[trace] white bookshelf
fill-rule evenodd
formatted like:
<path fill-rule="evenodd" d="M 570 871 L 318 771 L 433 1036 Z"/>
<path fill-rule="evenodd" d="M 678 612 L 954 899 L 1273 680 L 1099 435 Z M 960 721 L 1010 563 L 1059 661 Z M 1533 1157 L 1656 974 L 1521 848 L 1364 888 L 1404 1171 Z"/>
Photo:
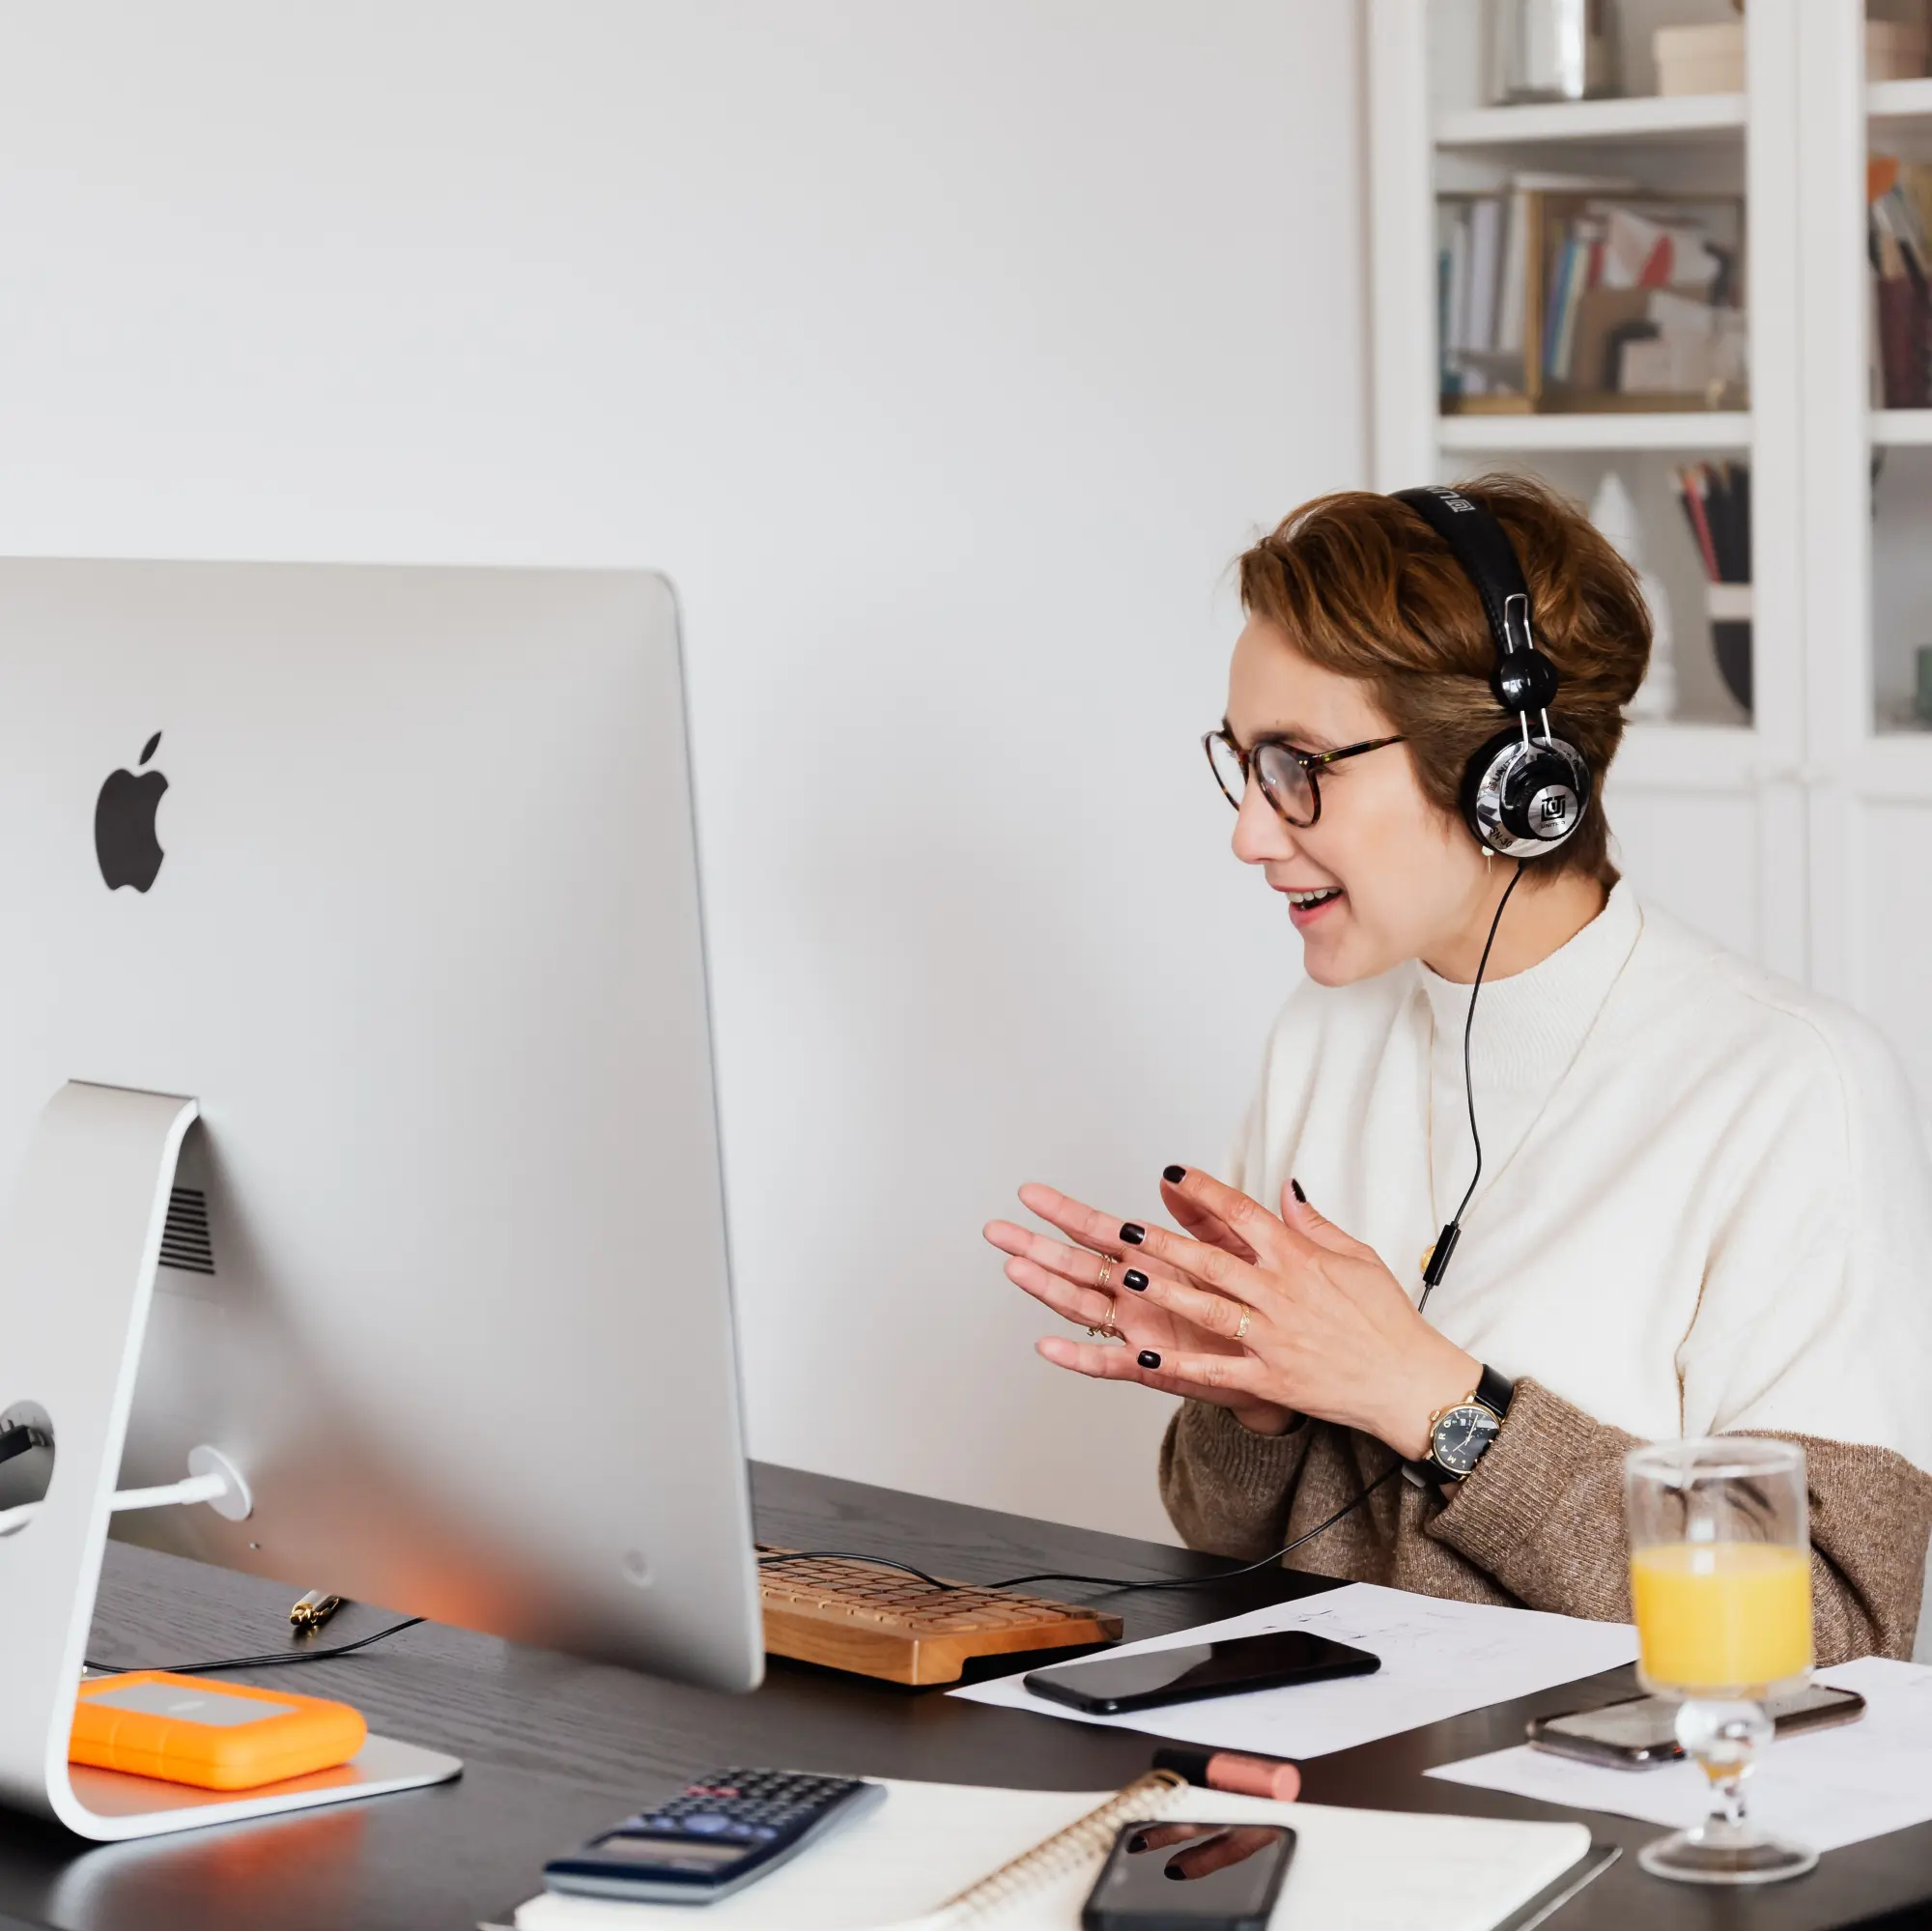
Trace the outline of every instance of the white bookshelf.
<path fill-rule="evenodd" d="M 1866 90 L 1866 111 L 1875 132 L 1889 131 L 1896 126 L 1932 122 L 1932 78 L 1912 79 L 1871 83 Z"/>
<path fill-rule="evenodd" d="M 1442 148 L 1500 148 L 1565 143 L 1602 144 L 1669 139 L 1739 137 L 1746 124 L 1747 95 L 1730 94 L 1710 96 L 1644 97 L 1559 103 L 1463 108 L 1441 114 L 1435 128 L 1435 140 Z"/>
<path fill-rule="evenodd" d="M 1914 652 L 1932 648 L 1932 410 L 1878 411 L 1869 407 L 1864 173 L 1867 148 L 1932 162 L 1932 78 L 1866 83 L 1861 0 L 1750 0 L 1746 15 L 1749 83 L 1745 94 L 1492 107 L 1484 97 L 1477 0 L 1368 0 L 1373 442 L 1378 488 L 1513 467 L 1540 473 L 1586 499 L 1607 468 L 1619 470 L 1636 497 L 1650 567 L 1663 577 L 1677 639 L 1683 716 L 1631 727 L 1606 793 L 1625 870 L 1642 894 L 1736 949 L 1860 1006 L 1892 1036 L 1932 1113 L 1932 1004 L 1922 998 L 1923 962 L 1932 952 L 1932 729 L 1913 717 Z M 1752 369 L 1747 412 L 1626 414 L 1440 414 L 1436 399 L 1435 194 L 1498 185 L 1520 168 L 1612 173 L 1648 187 L 1745 193 Z M 1752 716 L 1747 718 L 1714 678 L 1698 571 L 1669 488 L 1670 466 L 1699 455 L 1742 457 L 1751 463 L 1755 595 Z M 1714 17 L 1714 0 L 1611 0 L 1640 26 Z"/>
<path fill-rule="evenodd" d="M 1749 449 L 1751 417 L 1746 412 L 1686 411 L 1631 413 L 1451 414 L 1442 417 L 1436 429 L 1436 445 L 1442 452 L 1650 451 L 1736 452 Z"/>
<path fill-rule="evenodd" d="M 1932 446 L 1932 409 L 1873 411 L 1871 420 L 1871 440 L 1879 447 Z"/>

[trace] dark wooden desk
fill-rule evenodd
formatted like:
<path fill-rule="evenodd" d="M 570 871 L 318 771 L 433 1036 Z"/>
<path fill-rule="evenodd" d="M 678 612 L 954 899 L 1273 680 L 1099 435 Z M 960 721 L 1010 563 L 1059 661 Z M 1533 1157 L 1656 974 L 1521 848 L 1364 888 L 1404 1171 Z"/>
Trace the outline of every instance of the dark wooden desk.
<path fill-rule="evenodd" d="M 779 1661 L 754 1696 L 732 1698 L 427 1625 L 361 1656 L 302 1669 L 301 1688 L 353 1701 L 380 1730 L 462 1755 L 468 1767 L 459 1783 L 292 1818 L 240 1825 L 139 1844 L 89 1848 L 55 1828 L 0 1815 L 0 1926 L 122 1931 L 465 1931 L 534 1891 L 542 1860 L 697 1769 L 729 1761 L 947 1780 L 1077 1789 L 1113 1788 L 1146 1769 L 1152 1743 L 1144 1737 L 850 1679 Z M 1050 1566 L 1136 1576 L 1210 1573 L 1217 1565 L 1180 1551 L 762 1465 L 753 1476 L 760 1535 L 788 1546 L 875 1548 L 969 1580 Z M 1650 1880 L 1627 1858 L 1560 1915 L 1556 1930 L 1800 1931 L 1798 1927 L 1932 1924 L 1932 1826 L 1828 1855 L 1816 1874 L 1756 1894 L 1713 1895 Z M 117 1545 L 111 1548 L 91 1653 L 106 1662 L 150 1663 L 261 1651 L 286 1639 L 286 1588 Z M 1529 1715 L 1584 1701 L 1574 1686 L 1314 1762 L 1306 1775 L 1310 1800 L 1383 1808 L 1547 1816 L 1520 1800 L 1423 1779 L 1424 1768 L 1520 1741 Z M 1150 1634 L 1323 1586 L 1280 1573 L 1211 1588 L 1120 1598 L 1131 1636 Z M 357 1604 L 330 1624 L 330 1640 L 348 1639 L 388 1619 Z M 1634 1851 L 1654 1827 L 1592 1816 L 1592 1829 Z M 1598 1701 L 1628 1690 L 1628 1672 L 1613 1672 L 1586 1686 Z"/>

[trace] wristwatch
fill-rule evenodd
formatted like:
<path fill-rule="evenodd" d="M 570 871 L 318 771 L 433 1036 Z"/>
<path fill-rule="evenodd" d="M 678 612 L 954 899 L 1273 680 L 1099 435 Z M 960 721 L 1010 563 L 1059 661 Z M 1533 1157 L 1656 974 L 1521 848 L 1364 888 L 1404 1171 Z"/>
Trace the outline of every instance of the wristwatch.
<path fill-rule="evenodd" d="M 1513 1400 L 1514 1383 L 1485 1363 L 1475 1389 L 1462 1400 L 1431 1415 L 1429 1426 L 1429 1452 L 1422 1465 L 1434 1481 L 1463 1479 L 1471 1472 L 1496 1437 Z"/>

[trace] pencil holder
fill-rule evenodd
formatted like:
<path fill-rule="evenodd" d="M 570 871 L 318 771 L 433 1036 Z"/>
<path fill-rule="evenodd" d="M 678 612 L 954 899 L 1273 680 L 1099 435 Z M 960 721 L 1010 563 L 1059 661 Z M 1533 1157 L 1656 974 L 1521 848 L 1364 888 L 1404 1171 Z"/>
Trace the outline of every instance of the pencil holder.
<path fill-rule="evenodd" d="M 1752 707 L 1752 644 L 1753 586 L 1748 583 L 1715 582 L 1706 584 L 1706 602 L 1717 664 L 1724 685 L 1748 714 Z"/>

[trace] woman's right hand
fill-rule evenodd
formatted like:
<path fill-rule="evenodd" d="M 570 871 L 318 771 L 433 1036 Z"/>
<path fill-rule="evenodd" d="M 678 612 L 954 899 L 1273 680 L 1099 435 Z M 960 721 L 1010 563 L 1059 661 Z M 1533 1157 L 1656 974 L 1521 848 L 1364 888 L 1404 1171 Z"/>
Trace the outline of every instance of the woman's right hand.
<path fill-rule="evenodd" d="M 1036 1343 L 1038 1353 L 1056 1366 L 1095 1378 L 1134 1381 L 1160 1391 L 1229 1407 L 1249 1430 L 1265 1435 L 1285 1433 L 1294 1418 L 1292 1411 L 1238 1391 L 1189 1382 L 1161 1370 L 1159 1361 L 1185 1355 L 1245 1352 L 1240 1345 L 1141 1299 L 1124 1279 L 1129 1271 L 1167 1278 L 1172 1271 L 1138 1252 L 1122 1252 L 1119 1235 L 1123 1216 L 1101 1213 L 1042 1184 L 1022 1186 L 1019 1197 L 1030 1210 L 1068 1236 L 1071 1246 L 1006 1221 L 993 1221 L 983 1230 L 989 1242 L 1009 1256 L 1005 1271 L 1012 1282 L 1067 1320 L 1096 1329 L 1106 1324 L 1112 1300 L 1112 1322 L 1126 1346 L 1050 1335 Z M 1164 1183 L 1163 1198 L 1192 1236 L 1250 1261 L 1254 1256 L 1237 1235 Z M 1113 1261 L 1106 1289 L 1097 1287 L 1104 1258 Z M 1146 1355 L 1154 1357 L 1155 1367 L 1141 1365 Z"/>

